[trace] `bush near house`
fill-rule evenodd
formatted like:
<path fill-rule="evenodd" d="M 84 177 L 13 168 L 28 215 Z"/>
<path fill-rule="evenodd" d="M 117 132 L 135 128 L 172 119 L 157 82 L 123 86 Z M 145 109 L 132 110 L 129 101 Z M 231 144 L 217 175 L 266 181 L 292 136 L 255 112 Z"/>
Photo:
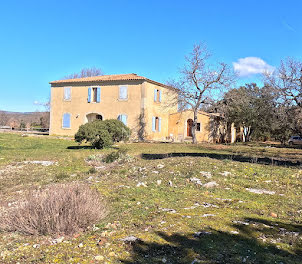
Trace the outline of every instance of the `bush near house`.
<path fill-rule="evenodd" d="M 100 149 L 104 148 L 109 147 L 115 142 L 124 141 L 129 139 L 130 133 L 130 129 L 121 122 L 122 121 L 112 119 L 110 120 L 104 120 L 106 121 L 97 120 L 80 126 L 78 131 L 75 136 L 75 140 L 80 143 L 84 141 L 90 143 L 95 148 Z"/>

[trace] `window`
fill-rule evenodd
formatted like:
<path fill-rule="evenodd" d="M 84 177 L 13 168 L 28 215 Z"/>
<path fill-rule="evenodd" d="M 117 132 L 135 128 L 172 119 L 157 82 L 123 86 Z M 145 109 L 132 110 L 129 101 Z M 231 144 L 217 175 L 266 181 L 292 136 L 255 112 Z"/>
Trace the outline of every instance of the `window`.
<path fill-rule="evenodd" d="M 161 102 L 161 90 L 155 89 L 154 90 L 154 102 Z"/>
<path fill-rule="evenodd" d="M 152 117 L 152 131 L 155 132 L 160 132 L 161 130 L 161 118 L 159 117 Z"/>
<path fill-rule="evenodd" d="M 71 126 L 71 115 L 69 113 L 65 113 L 63 114 L 62 127 L 65 128 L 70 128 Z"/>
<path fill-rule="evenodd" d="M 119 99 L 122 100 L 127 100 L 128 98 L 128 87 L 126 86 L 119 86 Z"/>
<path fill-rule="evenodd" d="M 127 115 L 123 114 L 119 115 L 117 119 L 122 122 L 125 123 L 123 124 L 127 126 Z"/>
<path fill-rule="evenodd" d="M 93 87 L 91 88 L 92 87 L 88 88 L 88 103 L 95 102 L 95 103 L 99 103 L 101 98 L 101 88 L 99 87 Z"/>
<path fill-rule="evenodd" d="M 196 130 L 196 131 L 200 132 L 201 130 L 201 123 L 197 123 Z"/>
<path fill-rule="evenodd" d="M 71 87 L 64 87 L 64 100 L 66 101 L 70 101 L 71 99 Z"/>

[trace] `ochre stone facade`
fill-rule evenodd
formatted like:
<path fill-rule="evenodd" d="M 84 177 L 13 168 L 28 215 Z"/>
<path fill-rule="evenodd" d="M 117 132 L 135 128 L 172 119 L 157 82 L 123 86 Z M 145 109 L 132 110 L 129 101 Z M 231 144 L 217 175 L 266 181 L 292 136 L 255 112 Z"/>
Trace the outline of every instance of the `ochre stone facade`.
<path fill-rule="evenodd" d="M 193 119 L 193 115 L 192 111 L 177 112 L 177 94 L 172 88 L 165 85 L 134 74 L 126 74 L 122 75 L 113 75 L 90 77 L 77 79 L 63 80 L 51 82 L 51 98 L 50 131 L 50 135 L 62 135 L 73 136 L 77 131 L 79 126 L 95 119 L 119 119 L 125 123 L 132 131 L 132 139 L 163 141 L 167 140 L 180 141 L 190 138 L 188 134 L 188 120 Z M 196 132 L 198 141 L 216 141 L 211 136 L 209 130 L 211 115 L 203 112 L 198 113 L 198 121 L 200 124 L 200 131 Z"/>

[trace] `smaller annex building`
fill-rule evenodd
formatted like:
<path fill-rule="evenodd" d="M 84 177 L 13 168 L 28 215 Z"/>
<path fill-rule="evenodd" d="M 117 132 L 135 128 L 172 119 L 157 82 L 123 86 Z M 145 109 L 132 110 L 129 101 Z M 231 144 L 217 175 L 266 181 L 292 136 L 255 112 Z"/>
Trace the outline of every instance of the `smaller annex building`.
<path fill-rule="evenodd" d="M 62 135 L 73 136 L 81 125 L 94 120 L 116 119 L 120 120 L 131 129 L 132 133 L 131 137 L 133 140 L 178 141 L 190 140 L 192 136 L 191 130 L 193 122 L 193 112 L 189 110 L 178 112 L 178 97 L 177 93 L 173 88 L 166 85 L 133 73 L 129 74 L 107 75 L 54 81 L 50 82 L 51 88 L 50 135 Z M 217 114 L 211 114 L 200 111 L 198 114 L 198 121 L 196 134 L 198 142 L 224 142 L 222 141 L 234 142 L 236 138 L 236 129 L 232 126 L 228 126 L 224 125 L 223 118 Z"/>

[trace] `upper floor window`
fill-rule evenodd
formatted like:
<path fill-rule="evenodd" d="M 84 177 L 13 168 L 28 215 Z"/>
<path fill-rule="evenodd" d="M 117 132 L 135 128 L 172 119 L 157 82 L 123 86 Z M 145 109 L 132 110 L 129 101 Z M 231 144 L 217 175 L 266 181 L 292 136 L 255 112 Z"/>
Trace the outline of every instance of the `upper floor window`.
<path fill-rule="evenodd" d="M 88 90 L 88 103 L 95 102 L 95 103 L 99 103 L 101 99 L 101 88 L 99 87 L 89 87 Z"/>
<path fill-rule="evenodd" d="M 161 102 L 161 90 L 155 89 L 154 90 L 154 102 Z"/>
<path fill-rule="evenodd" d="M 152 117 L 152 131 L 155 132 L 160 132 L 161 130 L 161 118 L 159 117 Z"/>
<path fill-rule="evenodd" d="M 119 86 L 119 99 L 122 100 L 127 100 L 128 98 L 128 87 L 126 86 Z"/>
<path fill-rule="evenodd" d="M 71 115 L 69 113 L 65 113 L 63 114 L 62 127 L 65 128 L 70 128 L 71 126 Z"/>
<path fill-rule="evenodd" d="M 119 115 L 117 119 L 124 123 L 124 125 L 128 126 L 127 125 L 127 115 L 123 114 L 122 114 L 120 115 Z"/>
<path fill-rule="evenodd" d="M 64 87 L 64 100 L 67 101 L 71 100 L 71 87 Z"/>

